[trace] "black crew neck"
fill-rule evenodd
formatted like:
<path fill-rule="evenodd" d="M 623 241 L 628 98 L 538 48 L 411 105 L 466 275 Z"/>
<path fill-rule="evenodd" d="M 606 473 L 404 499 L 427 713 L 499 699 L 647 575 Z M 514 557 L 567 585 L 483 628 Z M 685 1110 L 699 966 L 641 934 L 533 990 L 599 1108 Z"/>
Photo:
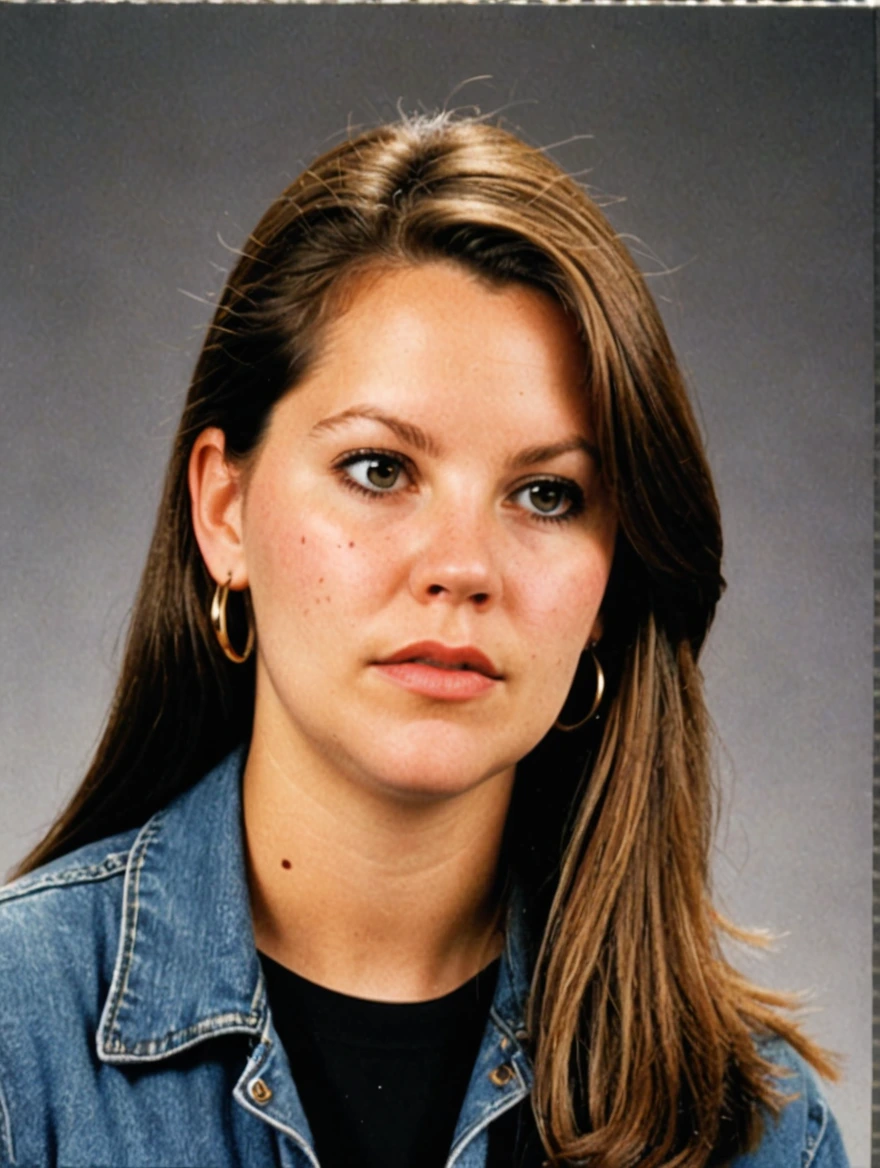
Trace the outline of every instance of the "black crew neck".
<path fill-rule="evenodd" d="M 309 980 L 260 953 L 260 958 L 269 983 L 286 985 L 286 993 L 295 993 L 308 1013 L 311 1028 L 316 1037 L 355 1046 L 372 1046 L 390 1049 L 401 1046 L 410 1049 L 432 1046 L 443 1040 L 448 1028 L 467 1024 L 467 1020 L 477 1014 L 484 1014 L 494 992 L 500 962 L 498 958 L 456 989 L 437 998 L 413 1002 L 392 1002 L 361 998 L 325 987 Z"/>
<path fill-rule="evenodd" d="M 499 971 L 499 958 L 461 986 L 440 998 L 419 1002 L 387 1002 L 358 998 L 315 984 L 260 953 L 275 1027 L 285 1049 L 322 1168 L 441 1168 L 445 1164 L 458 1116 L 484 1030 Z"/>

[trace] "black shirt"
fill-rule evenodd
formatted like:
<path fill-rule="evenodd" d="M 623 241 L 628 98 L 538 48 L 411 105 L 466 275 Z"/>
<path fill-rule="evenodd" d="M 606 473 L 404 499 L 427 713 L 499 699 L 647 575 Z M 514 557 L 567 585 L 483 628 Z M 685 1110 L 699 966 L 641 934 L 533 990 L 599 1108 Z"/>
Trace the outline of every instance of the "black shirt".
<path fill-rule="evenodd" d="M 313 984 L 260 953 L 275 1025 L 286 1052 L 322 1168 L 442 1168 L 448 1158 L 456 1123 L 479 1048 L 495 988 L 499 959 L 452 993 L 431 1001 L 414 1003 L 386 1003 L 355 998 Z"/>

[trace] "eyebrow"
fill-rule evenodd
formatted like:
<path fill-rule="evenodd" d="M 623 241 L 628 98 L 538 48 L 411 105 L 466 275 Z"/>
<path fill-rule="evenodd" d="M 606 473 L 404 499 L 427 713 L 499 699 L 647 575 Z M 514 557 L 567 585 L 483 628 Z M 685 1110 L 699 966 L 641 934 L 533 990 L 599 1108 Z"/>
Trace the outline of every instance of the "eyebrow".
<path fill-rule="evenodd" d="M 317 423 L 310 432 L 310 436 L 334 430 L 352 420 L 363 418 L 376 421 L 384 425 L 409 444 L 423 453 L 436 457 L 440 454 L 439 446 L 426 432 L 416 425 L 386 413 L 378 408 L 367 405 L 353 407 L 331 416 Z"/>
<path fill-rule="evenodd" d="M 436 441 L 419 426 L 372 406 L 365 405 L 350 408 L 322 420 L 312 427 L 310 436 L 332 431 L 355 419 L 366 419 L 379 422 L 416 449 L 433 457 L 440 457 L 440 448 Z M 553 444 L 538 444 L 519 451 L 511 460 L 511 468 L 517 469 L 552 460 L 568 453 L 582 451 L 594 460 L 597 466 L 601 465 L 598 448 L 579 434 L 568 439 Z"/>
<path fill-rule="evenodd" d="M 579 436 L 556 443 L 532 446 L 520 451 L 512 460 L 512 467 L 517 468 L 526 467 L 545 461 L 549 461 L 568 453 L 580 451 L 585 453 L 595 461 L 597 467 L 601 465 L 599 450 L 596 446 Z"/>

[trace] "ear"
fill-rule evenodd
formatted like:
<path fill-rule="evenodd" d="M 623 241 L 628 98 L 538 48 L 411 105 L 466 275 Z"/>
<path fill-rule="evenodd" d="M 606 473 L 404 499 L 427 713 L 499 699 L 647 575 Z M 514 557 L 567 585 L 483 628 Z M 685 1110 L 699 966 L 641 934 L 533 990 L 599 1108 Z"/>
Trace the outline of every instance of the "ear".
<path fill-rule="evenodd" d="M 188 477 L 194 533 L 208 571 L 217 584 L 229 580 L 232 590 L 244 589 L 248 582 L 242 538 L 242 486 L 240 469 L 227 459 L 225 451 L 225 435 L 221 429 L 212 426 L 201 432 L 195 442 L 189 459 Z"/>

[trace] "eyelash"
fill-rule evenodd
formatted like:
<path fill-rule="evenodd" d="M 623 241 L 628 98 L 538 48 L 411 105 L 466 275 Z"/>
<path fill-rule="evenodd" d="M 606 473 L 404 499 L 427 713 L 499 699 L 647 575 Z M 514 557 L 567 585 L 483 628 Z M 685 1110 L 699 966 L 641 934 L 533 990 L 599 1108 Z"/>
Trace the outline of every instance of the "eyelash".
<path fill-rule="evenodd" d="M 364 448 L 347 454 L 333 465 L 333 469 L 338 475 L 343 485 L 358 494 L 371 500 L 376 500 L 384 496 L 400 493 L 396 487 L 386 489 L 366 487 L 347 473 L 350 467 L 373 459 L 382 459 L 399 467 L 412 481 L 415 477 L 413 466 L 409 459 L 382 449 Z M 560 524 L 571 521 L 581 514 L 586 506 L 582 489 L 572 480 L 554 476 L 538 476 L 519 487 L 511 494 L 516 497 L 535 485 L 544 483 L 559 487 L 567 498 L 569 504 L 566 510 L 558 514 L 542 514 L 537 511 L 525 511 L 529 516 L 541 522 Z"/>

